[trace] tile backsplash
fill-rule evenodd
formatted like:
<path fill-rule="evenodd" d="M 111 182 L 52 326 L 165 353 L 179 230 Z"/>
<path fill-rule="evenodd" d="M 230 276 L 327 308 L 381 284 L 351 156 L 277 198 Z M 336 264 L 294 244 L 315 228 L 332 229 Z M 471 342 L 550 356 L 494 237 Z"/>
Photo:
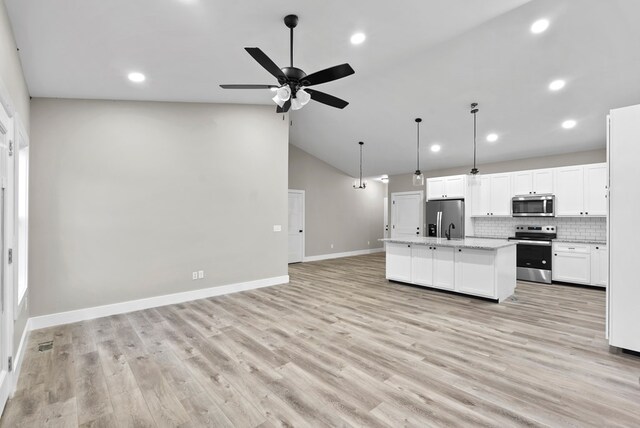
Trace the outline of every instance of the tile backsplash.
<path fill-rule="evenodd" d="M 553 225 L 557 226 L 557 235 L 558 239 L 566 240 L 585 241 L 606 241 L 606 218 L 602 217 L 589 217 L 579 218 L 575 217 L 535 218 L 489 217 L 491 218 L 477 217 L 472 219 L 474 227 L 474 231 L 473 235 L 479 237 L 487 237 L 504 238 L 515 235 L 515 225 Z"/>

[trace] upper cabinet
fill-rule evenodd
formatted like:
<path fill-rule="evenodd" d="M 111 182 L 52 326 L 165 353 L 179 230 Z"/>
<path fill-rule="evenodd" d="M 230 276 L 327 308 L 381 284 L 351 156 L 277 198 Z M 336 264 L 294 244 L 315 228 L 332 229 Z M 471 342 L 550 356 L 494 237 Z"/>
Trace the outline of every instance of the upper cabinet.
<path fill-rule="evenodd" d="M 471 211 L 471 216 L 509 216 L 511 213 L 510 207 L 511 199 L 511 174 L 494 174 L 477 176 L 470 179 Z"/>
<path fill-rule="evenodd" d="M 606 164 L 593 164 L 588 165 L 557 168 L 555 172 L 555 178 L 554 191 L 556 198 L 556 216 L 605 216 L 607 213 L 607 203 L 606 199 L 607 185 L 607 173 Z"/>
<path fill-rule="evenodd" d="M 516 172 L 512 173 L 513 196 L 541 194 L 552 194 L 554 190 L 554 169 L 542 169 L 544 170 L 524 171 Z"/>
<path fill-rule="evenodd" d="M 594 216 L 606 216 L 607 212 L 607 169 L 606 164 L 597 164 L 593 165 L 586 165 L 584 168 L 584 203 L 585 215 Z"/>
<path fill-rule="evenodd" d="M 428 178 L 426 183 L 427 189 L 427 200 L 450 199 L 465 199 L 467 183 L 465 175 L 457 175 L 455 176 L 433 178 Z"/>

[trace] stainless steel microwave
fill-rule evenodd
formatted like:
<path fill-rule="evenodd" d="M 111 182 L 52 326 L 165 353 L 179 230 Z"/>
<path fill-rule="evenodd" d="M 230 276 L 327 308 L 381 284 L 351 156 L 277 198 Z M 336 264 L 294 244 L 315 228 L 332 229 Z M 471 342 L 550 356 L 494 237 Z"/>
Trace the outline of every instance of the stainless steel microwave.
<path fill-rule="evenodd" d="M 512 198 L 512 217 L 555 217 L 555 195 L 528 195 L 526 196 L 517 196 Z"/>

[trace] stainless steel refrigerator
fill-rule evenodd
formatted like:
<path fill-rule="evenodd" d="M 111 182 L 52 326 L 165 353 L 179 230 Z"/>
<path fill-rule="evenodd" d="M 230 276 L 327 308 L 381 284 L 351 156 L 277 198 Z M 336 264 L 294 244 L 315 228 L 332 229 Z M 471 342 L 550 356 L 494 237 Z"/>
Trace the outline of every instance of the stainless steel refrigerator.
<path fill-rule="evenodd" d="M 464 238 L 465 213 L 464 208 L 464 200 L 440 200 L 438 201 L 430 201 L 426 203 L 426 211 L 427 233 L 429 237 L 445 237 L 445 233 L 448 229 L 450 224 L 453 224 L 455 228 L 451 227 L 451 239 L 458 239 Z"/>

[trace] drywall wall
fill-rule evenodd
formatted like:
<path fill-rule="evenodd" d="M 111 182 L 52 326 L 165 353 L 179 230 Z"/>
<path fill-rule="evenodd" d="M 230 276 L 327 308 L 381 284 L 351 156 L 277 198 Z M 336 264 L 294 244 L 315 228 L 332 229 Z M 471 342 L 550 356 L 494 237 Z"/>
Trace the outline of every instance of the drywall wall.
<path fill-rule="evenodd" d="M 30 99 L 12 30 L 4 2 L 0 2 L 0 93 L 1 101 L 10 104 L 15 118 L 20 120 L 28 134 L 29 130 L 30 110 Z M 27 293 L 15 316 L 13 346 L 14 356 L 24 332 L 29 315 L 28 306 L 29 297 Z"/>
<path fill-rule="evenodd" d="M 572 153 L 507 161 L 478 165 L 481 174 L 488 174 L 548 168 L 606 162 L 606 149 L 601 149 Z M 412 173 L 402 174 L 389 176 L 388 191 L 390 201 L 392 193 L 416 190 L 412 183 Z M 472 165 L 465 167 L 459 167 L 447 169 L 438 169 L 423 171 L 426 178 L 464 174 L 468 174 Z M 430 161 L 435 164 L 435 158 Z M 389 209 L 389 219 L 391 214 Z M 426 162 L 429 163 L 429 157 Z M 419 190 L 425 190 L 424 187 Z"/>
<path fill-rule="evenodd" d="M 253 280 L 287 275 L 287 187 L 288 123 L 269 106 L 81 100 L 32 99 L 30 224 L 31 254 L 29 275 L 31 284 L 31 315 L 35 316 Z M 191 272 L 205 270 L 205 279 L 192 281 Z M 273 232 L 273 225 L 283 225 L 283 232 Z"/>
<path fill-rule="evenodd" d="M 366 189 L 353 189 L 353 178 L 321 160 L 290 144 L 289 153 L 289 189 L 305 190 L 305 257 L 377 248 L 383 247 L 378 240 L 383 237 L 384 219 L 384 198 L 386 194 L 386 185 L 378 181 L 368 180 Z"/>
<path fill-rule="evenodd" d="M 11 26 L 4 2 L 0 1 L 0 86 L 1 84 L 0 93 L 6 91 L 16 111 L 28 131 L 29 125 L 30 102 L 28 88 L 24 76 Z"/>

